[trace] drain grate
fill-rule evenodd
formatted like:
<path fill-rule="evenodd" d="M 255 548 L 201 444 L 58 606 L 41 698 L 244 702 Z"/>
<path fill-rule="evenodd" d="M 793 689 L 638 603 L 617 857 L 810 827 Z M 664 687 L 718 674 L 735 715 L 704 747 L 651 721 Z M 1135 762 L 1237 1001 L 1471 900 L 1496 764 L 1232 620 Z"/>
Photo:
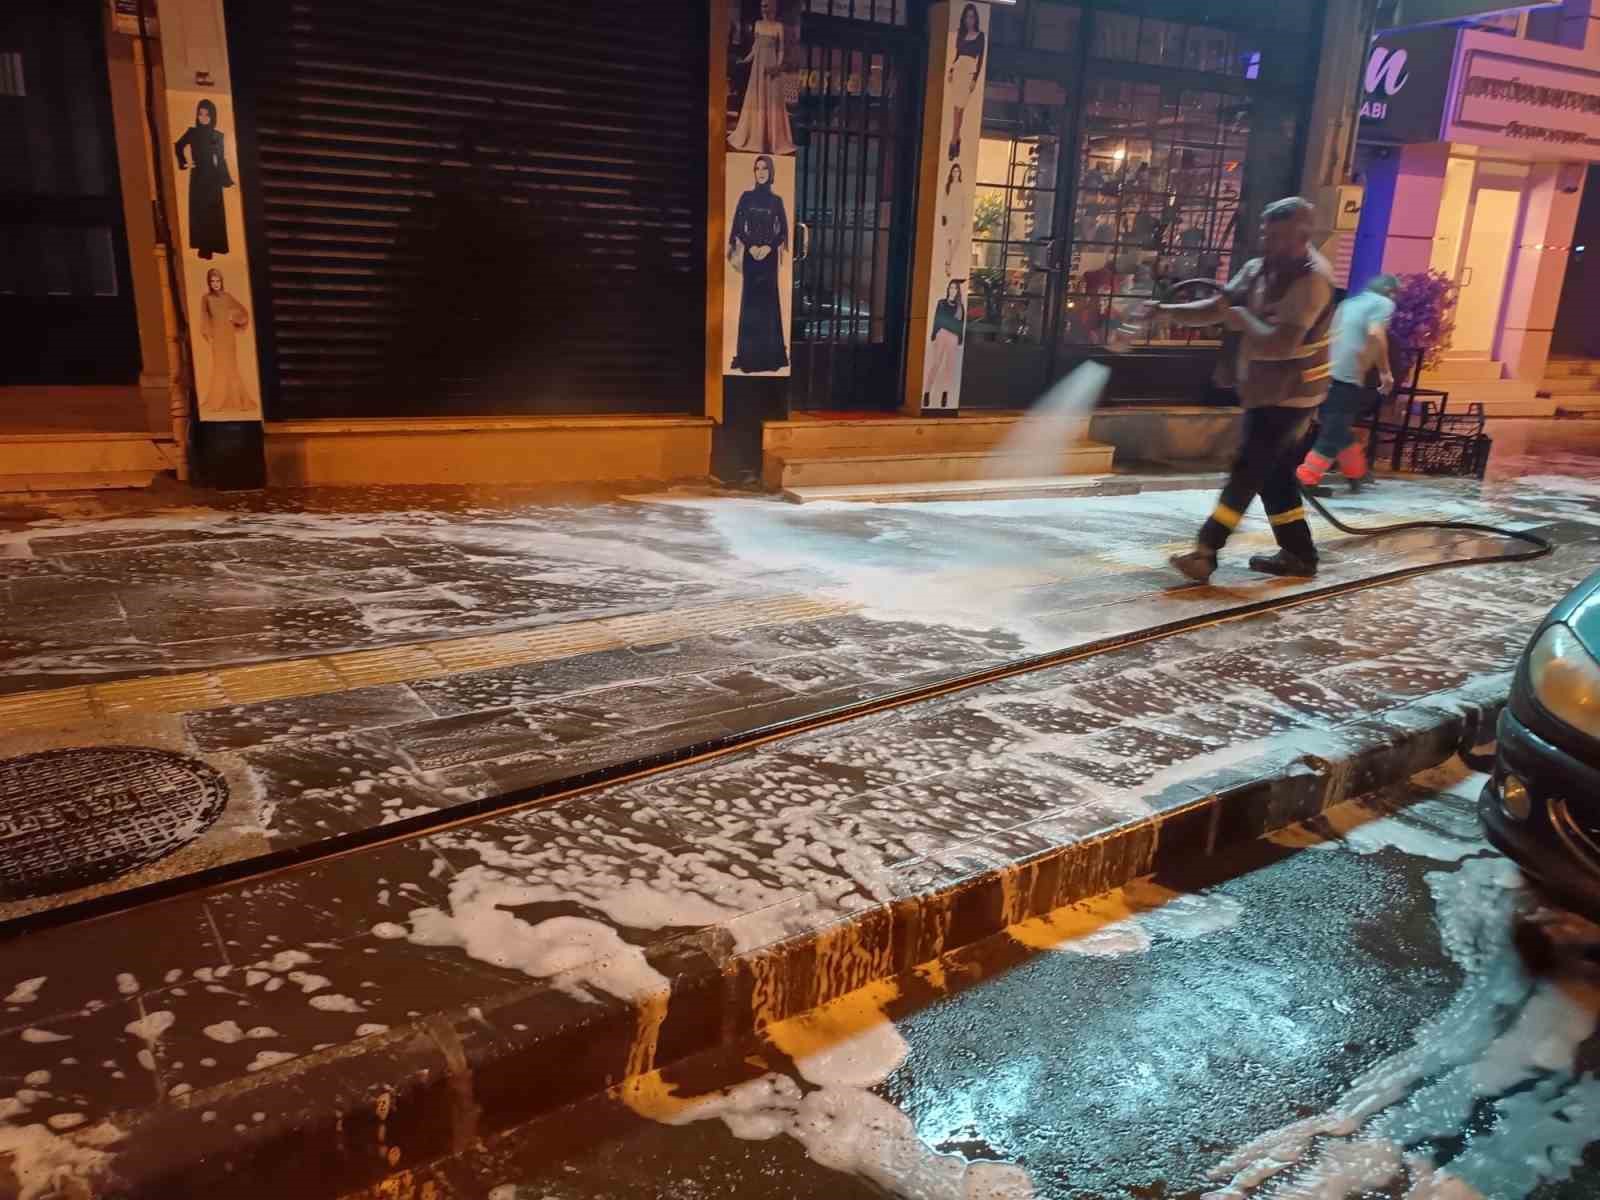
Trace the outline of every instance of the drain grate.
<path fill-rule="evenodd" d="M 229 798 L 225 779 L 205 762 L 153 748 L 98 747 L 49 751 L 0 761 L 0 898 L 12 900 L 49 895 L 111 880 L 161 859 L 193 841 L 220 817 Z"/>

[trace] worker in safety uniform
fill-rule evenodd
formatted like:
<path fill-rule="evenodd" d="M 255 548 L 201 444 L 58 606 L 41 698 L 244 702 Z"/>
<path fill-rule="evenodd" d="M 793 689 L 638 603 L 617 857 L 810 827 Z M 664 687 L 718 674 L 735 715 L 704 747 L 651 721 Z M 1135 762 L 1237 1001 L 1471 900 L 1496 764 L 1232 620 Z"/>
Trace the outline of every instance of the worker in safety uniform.
<path fill-rule="evenodd" d="M 1194 549 L 1171 558 L 1172 565 L 1193 581 L 1207 582 L 1217 566 L 1217 556 L 1253 500 L 1260 495 L 1279 547 L 1277 553 L 1251 557 L 1251 569 L 1276 576 L 1309 577 L 1317 573 L 1318 557 L 1302 503 L 1296 472 L 1312 418 L 1328 391 L 1334 287 L 1330 263 L 1310 245 L 1315 211 L 1309 201 L 1294 196 L 1268 205 L 1261 219 L 1262 256 L 1249 261 L 1218 296 L 1193 303 L 1152 307 L 1183 325 L 1201 327 L 1222 324 L 1228 332 L 1219 382 L 1232 382 L 1244 408 L 1243 442 L 1212 515 L 1200 529 Z"/>
<path fill-rule="evenodd" d="M 1365 452 L 1352 427 L 1370 400 L 1365 380 L 1376 369 L 1380 393 L 1389 393 L 1394 383 L 1389 361 L 1388 324 L 1394 313 L 1399 281 L 1393 274 L 1382 274 L 1373 279 L 1364 291 L 1345 300 L 1336 308 L 1332 329 L 1330 390 L 1320 413 L 1320 428 L 1316 442 L 1296 472 L 1303 488 L 1315 488 L 1335 461 L 1352 491 L 1359 491 L 1368 471 Z"/>

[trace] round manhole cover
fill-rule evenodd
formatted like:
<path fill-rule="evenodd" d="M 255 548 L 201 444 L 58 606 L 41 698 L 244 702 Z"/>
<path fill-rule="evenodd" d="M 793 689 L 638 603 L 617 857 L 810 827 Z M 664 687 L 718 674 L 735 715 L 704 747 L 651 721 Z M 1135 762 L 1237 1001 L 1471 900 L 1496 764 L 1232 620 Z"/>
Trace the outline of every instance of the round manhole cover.
<path fill-rule="evenodd" d="M 108 881 L 167 856 L 195 839 L 221 816 L 229 795 L 224 777 L 203 762 L 161 750 L 118 746 L 49 751 L 0 761 L 0 898 L 17 899 L 42 896 Z"/>

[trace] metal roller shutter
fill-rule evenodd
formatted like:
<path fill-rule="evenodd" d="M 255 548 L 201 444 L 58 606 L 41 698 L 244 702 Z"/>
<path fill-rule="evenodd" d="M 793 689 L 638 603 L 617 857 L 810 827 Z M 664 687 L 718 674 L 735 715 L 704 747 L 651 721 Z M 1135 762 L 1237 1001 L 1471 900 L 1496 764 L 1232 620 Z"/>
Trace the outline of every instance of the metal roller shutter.
<path fill-rule="evenodd" d="M 688 0 L 479 0 L 469 7 L 404 0 L 228 0 L 235 94 L 269 417 L 700 411 L 703 386 L 708 7 Z"/>

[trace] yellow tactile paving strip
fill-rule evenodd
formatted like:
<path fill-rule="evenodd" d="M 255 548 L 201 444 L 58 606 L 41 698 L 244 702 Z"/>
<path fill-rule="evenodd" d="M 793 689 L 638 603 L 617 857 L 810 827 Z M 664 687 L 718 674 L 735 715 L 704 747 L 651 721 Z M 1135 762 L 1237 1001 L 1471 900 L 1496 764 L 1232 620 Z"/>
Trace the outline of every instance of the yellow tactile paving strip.
<path fill-rule="evenodd" d="M 484 635 L 23 693 L 0 698 L 0 738 L 9 733 L 137 715 L 172 715 L 374 686 L 439 678 L 460 673 L 532 664 L 614 648 L 654 645 L 689 637 L 783 622 L 802 622 L 854 611 L 857 606 L 846 601 L 796 594 L 597 619 L 499 634 Z M 1095 575 L 1129 573 L 1149 567 L 1091 554 L 1040 568 L 945 572 L 929 581 L 952 586 L 980 582 L 991 590 L 1020 589 Z M 1241 530 L 1230 542 L 1237 550 L 1274 545 L 1272 533 L 1263 527 Z M 1445 514 L 1426 510 L 1402 515 L 1403 520 L 1444 519 Z M 1187 548 L 1190 542 L 1161 547 L 1162 554 Z"/>
<path fill-rule="evenodd" d="M 534 664 L 609 649 L 660 644 L 685 638 L 779 623 L 802 622 L 852 612 L 855 606 L 843 601 L 793 594 L 598 619 L 526 630 L 112 682 L 31 692 L 0 698 L 0 734 L 142 714 L 172 715 L 384 684 L 405 683 L 494 668 Z"/>

